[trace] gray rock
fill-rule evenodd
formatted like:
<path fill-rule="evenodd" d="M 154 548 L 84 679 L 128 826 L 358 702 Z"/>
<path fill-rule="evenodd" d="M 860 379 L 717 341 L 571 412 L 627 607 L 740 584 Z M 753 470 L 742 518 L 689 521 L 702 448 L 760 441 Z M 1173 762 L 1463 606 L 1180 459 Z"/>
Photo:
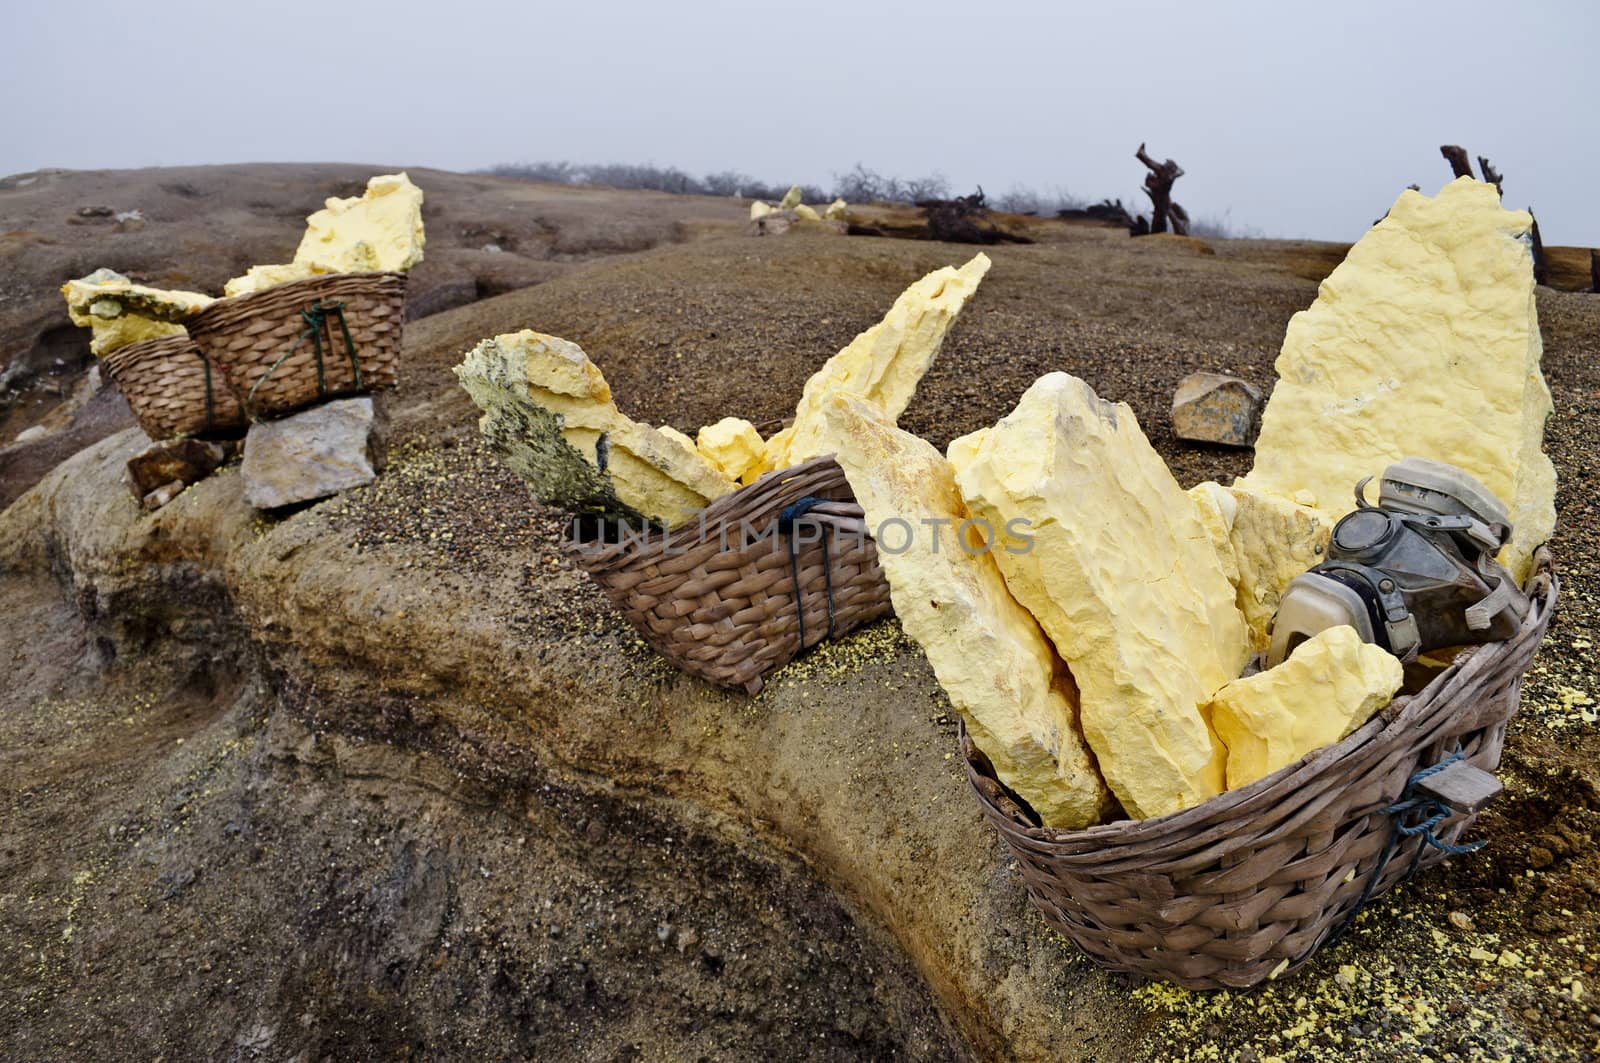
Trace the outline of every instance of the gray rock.
<path fill-rule="evenodd" d="M 1259 430 L 1263 398 L 1261 391 L 1244 380 L 1221 374 L 1202 372 L 1189 375 L 1180 382 L 1173 396 L 1171 417 L 1174 434 L 1180 439 L 1239 447 L 1252 446 Z"/>
<path fill-rule="evenodd" d="M 42 439 L 49 435 L 49 429 L 42 425 L 34 425 L 17 434 L 13 442 L 15 444 L 26 444 Z"/>
<path fill-rule="evenodd" d="M 241 473 L 247 502 L 258 509 L 270 509 L 330 496 L 346 489 L 371 483 L 376 477 L 374 443 L 375 409 L 371 395 L 328 402 L 279 420 L 254 423 L 246 435 Z"/>

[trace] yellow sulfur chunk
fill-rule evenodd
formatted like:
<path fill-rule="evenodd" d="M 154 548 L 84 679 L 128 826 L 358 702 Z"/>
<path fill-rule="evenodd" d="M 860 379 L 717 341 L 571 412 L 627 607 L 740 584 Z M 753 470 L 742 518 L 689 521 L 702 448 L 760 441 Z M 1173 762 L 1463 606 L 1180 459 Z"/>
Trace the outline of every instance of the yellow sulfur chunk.
<path fill-rule="evenodd" d="M 750 483 L 762 472 L 764 443 L 760 434 L 750 422 L 736 417 L 725 417 L 714 424 L 700 428 L 695 441 L 699 453 L 730 479 Z"/>
<path fill-rule="evenodd" d="M 1105 780 L 1130 815 L 1141 818 L 1174 812 L 1222 792 L 1225 754 L 1198 707 L 1220 687 L 1238 676 L 1249 655 L 1246 632 L 1230 582 L 1193 503 L 1144 436 L 1129 406 L 1101 401 L 1084 381 L 1060 372 L 1043 376 L 1025 392 L 1015 410 L 993 427 L 952 441 L 948 452 L 966 507 L 998 529 L 1025 520 L 1033 544 L 1028 551 L 997 550 L 994 555 L 1012 596 L 1035 616 L 1072 672 L 1081 693 L 1081 725 Z"/>
<path fill-rule="evenodd" d="M 197 292 L 161 289 L 135 284 L 121 274 L 102 268 L 82 278 L 69 281 L 61 287 L 72 323 L 92 329 L 91 352 L 102 357 L 133 342 L 182 334 L 186 331 L 181 323 L 213 302 L 213 298 Z"/>
<path fill-rule="evenodd" d="M 844 220 L 846 215 L 847 207 L 846 201 L 841 198 L 836 198 L 833 202 L 829 204 L 823 212 L 823 217 L 832 220 Z"/>
<path fill-rule="evenodd" d="M 1218 691 L 1205 710 L 1228 749 L 1227 787 L 1237 788 L 1296 762 L 1306 754 L 1348 736 L 1388 703 L 1402 684 L 1403 669 L 1399 660 L 1378 646 L 1363 642 L 1354 627 L 1338 626 L 1323 630 L 1299 645 L 1286 661 L 1267 671 L 1233 681 Z"/>
<path fill-rule="evenodd" d="M 751 203 L 749 217 L 753 221 L 758 220 L 768 214 L 773 212 L 773 207 L 762 201 L 758 200 Z"/>
<path fill-rule="evenodd" d="M 691 449 L 697 449 L 695 442 L 691 437 L 670 425 L 661 425 L 655 429 L 661 434 Z"/>
<path fill-rule="evenodd" d="M 1494 186 L 1461 177 L 1432 198 L 1407 190 L 1322 284 L 1316 302 L 1291 320 L 1276 367 L 1280 379 L 1265 410 L 1253 468 L 1240 485 L 1262 493 L 1291 497 L 1303 489 L 1333 518 L 1352 509 L 1354 483 L 1409 455 L 1449 462 L 1474 475 L 1507 504 L 1516 532 L 1500 558 L 1520 581 L 1527 576 L 1533 549 L 1548 539 L 1554 526 L 1555 469 L 1541 448 L 1544 425 L 1553 405 L 1539 366 L 1542 348 L 1535 307 L 1527 212 L 1503 210 Z"/>
<path fill-rule="evenodd" d="M 224 284 L 224 296 L 229 297 L 243 295 L 314 276 L 327 272 L 314 269 L 310 264 L 289 263 L 281 264 L 257 265 L 250 267 L 244 275 L 231 279 Z"/>
<path fill-rule="evenodd" d="M 860 334 L 808 380 L 791 426 L 775 434 L 766 444 L 766 464 L 773 469 L 783 468 L 829 452 L 823 443 L 823 414 L 831 398 L 841 395 L 861 398 L 878 407 L 891 425 L 898 419 L 940 347 L 949 328 L 990 267 L 990 260 L 981 252 L 961 268 L 945 267 L 927 274 L 901 294 L 882 321 Z"/>
<path fill-rule="evenodd" d="M 1283 590 L 1291 580 L 1324 560 L 1333 522 L 1321 511 L 1288 500 L 1238 487 L 1226 488 L 1208 480 L 1189 490 L 1235 592 L 1238 606 L 1248 626 L 1252 650 L 1265 651 Z"/>
<path fill-rule="evenodd" d="M 801 203 L 796 205 L 793 209 L 797 218 L 803 220 L 815 222 L 821 221 L 821 216 L 812 206 Z"/>
<path fill-rule="evenodd" d="M 803 194 L 801 188 L 797 185 L 792 187 L 786 192 L 777 209 L 782 210 L 792 210 L 801 205 Z"/>
<path fill-rule="evenodd" d="M 352 272 L 404 272 L 423 261 L 425 235 L 422 217 L 423 192 L 403 173 L 371 177 L 363 196 L 326 199 L 324 208 L 307 217 L 307 227 L 292 263 L 254 266 L 245 274 L 226 283 L 224 290 L 226 296 L 241 295 L 316 275 Z"/>
<path fill-rule="evenodd" d="M 826 437 L 880 541 L 879 557 L 900 623 L 925 651 L 939 681 L 965 719 L 974 743 L 989 757 L 1000 780 L 1027 801 L 1049 827 L 1080 828 L 1100 821 L 1111 802 L 1076 725 L 1073 683 L 1035 621 L 1010 595 L 992 557 L 972 537 L 957 538 L 968 515 L 953 481 L 949 464 L 930 444 L 893 426 L 874 406 L 857 399 L 839 397 L 825 411 Z"/>
<path fill-rule="evenodd" d="M 422 215 L 423 192 L 403 173 L 371 177 L 362 197 L 328 198 L 323 209 L 307 218 L 307 230 L 293 260 L 325 272 L 405 271 L 422 262 L 425 237 Z"/>
<path fill-rule="evenodd" d="M 485 438 L 532 488 L 538 500 L 576 511 L 596 511 L 626 518 L 642 517 L 672 525 L 683 522 L 714 499 L 736 486 L 701 456 L 683 433 L 662 431 L 627 418 L 615 407 L 605 378 L 575 343 L 527 330 L 483 340 L 455 370 L 465 390 L 484 411 L 479 427 Z"/>

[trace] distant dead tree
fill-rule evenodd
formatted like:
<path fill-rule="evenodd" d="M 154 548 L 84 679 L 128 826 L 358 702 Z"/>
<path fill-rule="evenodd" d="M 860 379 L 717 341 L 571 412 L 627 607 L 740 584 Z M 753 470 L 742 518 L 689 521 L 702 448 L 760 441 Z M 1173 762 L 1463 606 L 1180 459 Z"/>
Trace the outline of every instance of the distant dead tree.
<path fill-rule="evenodd" d="M 1029 237 L 1004 231 L 990 221 L 990 212 L 981 185 L 974 194 L 953 198 L 922 198 L 913 204 L 921 210 L 922 216 L 919 222 L 910 225 L 906 221 L 885 220 L 874 224 L 850 223 L 847 231 L 851 235 L 866 235 L 906 239 L 928 239 L 949 242 L 990 245 L 1001 243 L 1032 244 L 1033 240 Z"/>
<path fill-rule="evenodd" d="M 1103 222 L 1127 229 L 1131 232 L 1136 226 L 1135 218 L 1129 213 L 1119 198 L 1115 200 L 1107 198 L 1099 203 L 1081 208 L 1065 208 L 1057 211 L 1057 217 L 1065 220 L 1092 221 Z"/>
<path fill-rule="evenodd" d="M 1469 156 L 1463 147 L 1453 145 L 1441 145 L 1440 150 L 1442 155 L 1450 164 L 1454 177 L 1473 177 Z"/>
<path fill-rule="evenodd" d="M 1528 207 L 1528 211 L 1532 220 L 1531 235 L 1533 266 L 1533 273 L 1536 284 L 1547 284 L 1549 277 L 1549 267 L 1544 251 L 1543 244 L 1537 219 L 1533 214 L 1532 208 Z"/>
<path fill-rule="evenodd" d="M 974 194 L 951 199 L 935 198 L 917 200 L 915 205 L 922 209 L 930 238 L 941 241 L 973 244 L 1018 243 L 1033 243 L 1030 238 L 1008 233 L 987 222 L 989 211 L 984 193 L 980 185 Z"/>
<path fill-rule="evenodd" d="M 1188 214 L 1182 207 L 1171 200 L 1172 186 L 1178 178 L 1184 175 L 1184 170 L 1172 158 L 1158 163 L 1147 154 L 1146 145 L 1142 142 L 1134 156 L 1150 170 L 1145 176 L 1144 189 L 1153 204 L 1147 232 L 1152 233 L 1165 233 L 1170 223 L 1173 232 L 1179 235 L 1187 235 L 1189 226 Z M 1136 224 L 1133 235 L 1143 235 Z"/>

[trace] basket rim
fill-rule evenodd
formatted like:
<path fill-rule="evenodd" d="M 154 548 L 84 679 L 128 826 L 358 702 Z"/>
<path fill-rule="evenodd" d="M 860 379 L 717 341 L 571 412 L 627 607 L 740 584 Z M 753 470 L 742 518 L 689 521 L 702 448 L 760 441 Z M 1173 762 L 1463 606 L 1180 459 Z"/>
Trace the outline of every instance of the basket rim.
<path fill-rule="evenodd" d="M 644 557 L 672 553 L 719 535 L 723 528 L 754 516 L 776 519 L 779 510 L 791 500 L 788 496 L 812 484 L 844 477 L 832 453 L 764 474 L 754 482 L 717 497 L 690 518 L 663 530 L 632 537 L 620 543 L 584 543 L 572 538 L 570 521 L 560 541 L 564 552 L 588 571 L 598 573 L 638 562 Z M 854 502 L 834 501 L 820 505 L 811 513 L 836 519 L 862 518 L 861 507 Z"/>
<path fill-rule="evenodd" d="M 404 284 L 407 274 L 396 271 L 364 271 L 320 274 L 283 283 L 259 290 L 217 300 L 186 321 L 190 333 L 220 328 L 232 324 L 239 315 L 259 313 L 261 307 L 277 302 L 302 303 L 315 291 L 328 286 L 343 286 L 366 281 L 375 287 L 384 287 L 391 283 Z"/>
<path fill-rule="evenodd" d="M 100 362 L 112 373 L 149 358 L 181 351 L 190 346 L 194 347 L 203 355 L 192 335 L 185 333 L 147 339 L 128 344 L 99 357 Z"/>
<path fill-rule="evenodd" d="M 1526 585 L 1533 603 L 1518 632 L 1506 640 L 1467 647 L 1419 693 L 1395 699 L 1360 728 L 1338 742 L 1314 750 L 1298 760 L 1244 786 L 1224 791 L 1195 805 L 1159 816 L 1103 823 L 1079 829 L 1024 825 L 1004 810 L 976 785 L 981 770 L 965 755 L 969 783 L 996 825 L 1017 839 L 1045 846 L 1096 844 L 1103 848 L 1146 843 L 1165 835 L 1180 834 L 1215 817 L 1254 811 L 1240 806 L 1263 804 L 1272 806 L 1292 791 L 1301 791 L 1336 764 L 1374 742 L 1416 726 L 1439 710 L 1459 686 L 1511 657 L 1526 639 L 1542 629 L 1554 612 L 1560 585 L 1548 547 L 1540 547 L 1534 554 L 1534 571 Z M 958 716 L 960 741 L 968 741 L 965 725 Z"/>

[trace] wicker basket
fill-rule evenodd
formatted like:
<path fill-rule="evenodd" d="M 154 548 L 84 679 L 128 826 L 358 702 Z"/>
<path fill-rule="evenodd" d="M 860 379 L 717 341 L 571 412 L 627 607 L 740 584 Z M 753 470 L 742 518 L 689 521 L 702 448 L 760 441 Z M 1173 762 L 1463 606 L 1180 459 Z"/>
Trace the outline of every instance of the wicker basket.
<path fill-rule="evenodd" d="M 682 670 L 722 687 L 758 694 L 767 674 L 811 646 L 893 612 L 889 594 L 861 508 L 855 504 L 842 470 L 830 456 L 771 473 L 709 504 L 698 519 L 668 531 L 611 543 L 570 536 L 565 551 L 591 576 L 652 647 Z"/>
<path fill-rule="evenodd" d="M 397 273 L 350 273 L 315 277 L 216 302 L 188 322 L 189 333 L 216 365 L 222 368 L 249 417 L 288 413 L 332 396 L 388 388 L 396 385 L 404 314 L 405 276 Z"/>
<path fill-rule="evenodd" d="M 1398 698 L 1377 717 L 1342 741 L 1247 786 L 1170 815 L 1070 831 L 1039 828 L 994 777 L 987 759 L 961 734 L 969 778 L 987 816 L 1019 864 L 1031 898 L 1047 920 L 1103 966 L 1199 988 L 1249 987 L 1293 970 L 1346 927 L 1363 902 L 1445 855 L 1414 828 L 1431 812 L 1447 812 L 1440 806 L 1386 813 L 1407 795 L 1414 774 L 1449 758 L 1459 748 L 1475 767 L 1492 772 L 1499 764 L 1507 720 L 1516 712 L 1522 678 L 1551 619 L 1559 585 L 1543 555 L 1529 588 L 1536 604 L 1519 632 L 1509 640 L 1469 649 L 1416 696 Z M 1475 816 L 1455 813 L 1431 828 L 1433 837 L 1446 846 L 1458 841 Z"/>
<path fill-rule="evenodd" d="M 237 428 L 245 422 L 242 409 L 221 373 L 216 371 L 190 335 L 177 335 L 131 343 L 102 358 L 105 369 L 127 400 L 142 429 L 154 440 Z"/>

